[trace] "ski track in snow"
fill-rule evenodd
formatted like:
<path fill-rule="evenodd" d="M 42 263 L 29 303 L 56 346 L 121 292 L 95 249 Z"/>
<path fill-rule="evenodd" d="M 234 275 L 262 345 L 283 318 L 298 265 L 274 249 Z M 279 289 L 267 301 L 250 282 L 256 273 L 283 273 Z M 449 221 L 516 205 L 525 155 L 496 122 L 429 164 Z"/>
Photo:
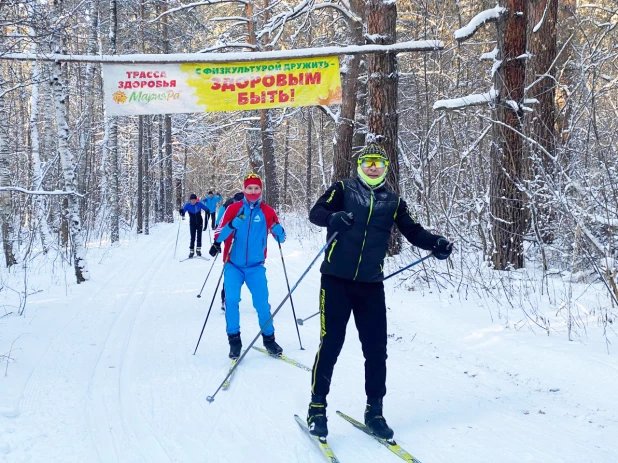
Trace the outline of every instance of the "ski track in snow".
<path fill-rule="evenodd" d="M 171 259 L 177 230 L 176 224 L 160 225 L 137 242 L 114 250 L 106 267 L 90 269 L 93 276 L 110 275 L 74 288 L 66 314 L 53 305 L 43 324 L 43 304 L 29 307 L 32 338 L 48 329 L 53 332 L 39 359 L 33 359 L 28 343 L 4 381 L 10 381 L 21 365 L 33 367 L 21 394 L 18 412 L 0 406 L 0 463 L 229 462 L 319 463 L 324 459 L 293 419 L 294 412 L 304 417 L 310 396 L 310 374 L 259 352 L 250 351 L 233 376 L 229 389 L 220 391 L 212 405 L 206 402 L 226 375 L 230 364 L 219 290 L 197 354 L 193 351 L 223 265 L 217 260 L 200 300 L 195 298 L 213 261 L 196 260 L 180 263 Z M 618 364 L 614 355 L 606 356 L 587 345 L 567 342 L 561 335 L 545 336 L 505 329 L 498 323 L 490 324 L 480 309 L 425 289 L 423 293 L 395 288 L 396 282 L 387 283 L 389 354 L 385 414 L 399 444 L 424 463 L 521 462 L 617 462 L 618 454 L 615 444 L 618 404 L 613 390 L 618 381 Z M 394 462 L 402 460 L 334 414 L 338 409 L 361 421 L 365 403 L 363 359 L 356 330 L 352 322 L 348 326 L 347 339 L 335 369 L 329 403 L 329 442 L 341 462 Z M 310 320 L 299 328 L 305 350 L 301 352 L 289 301 L 275 318 L 276 336 L 286 355 L 311 367 L 319 341 L 319 317 Z M 306 318 L 318 309 L 319 261 L 293 295 L 296 317 Z M 267 265 L 271 305 L 276 308 L 287 292 L 278 246 L 271 240 Z M 316 253 L 313 246 L 292 241 L 282 246 L 292 286 Z M 260 328 L 246 287 L 242 294 L 240 326 L 245 349 Z M 178 249 L 184 249 L 188 226 L 184 224 Z"/>

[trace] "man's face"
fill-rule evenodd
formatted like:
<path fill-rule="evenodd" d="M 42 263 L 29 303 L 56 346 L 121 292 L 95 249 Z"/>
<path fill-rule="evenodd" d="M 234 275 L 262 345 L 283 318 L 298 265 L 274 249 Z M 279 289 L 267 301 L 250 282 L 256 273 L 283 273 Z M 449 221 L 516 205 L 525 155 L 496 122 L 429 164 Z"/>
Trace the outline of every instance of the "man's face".
<path fill-rule="evenodd" d="M 373 162 L 370 167 L 365 167 L 361 165 L 362 172 L 369 177 L 369 178 L 374 179 L 378 178 L 383 175 L 384 171 L 385 171 L 385 167 L 381 167 L 381 168 L 376 166 Z"/>
<path fill-rule="evenodd" d="M 190 199 L 190 203 L 193 205 L 195 205 L 197 201 L 197 199 Z"/>
<path fill-rule="evenodd" d="M 246 194 L 260 194 L 262 190 L 259 185 L 248 185 L 244 190 Z"/>
<path fill-rule="evenodd" d="M 213 193 L 209 193 L 209 195 L 208 195 L 211 199 L 213 197 Z"/>

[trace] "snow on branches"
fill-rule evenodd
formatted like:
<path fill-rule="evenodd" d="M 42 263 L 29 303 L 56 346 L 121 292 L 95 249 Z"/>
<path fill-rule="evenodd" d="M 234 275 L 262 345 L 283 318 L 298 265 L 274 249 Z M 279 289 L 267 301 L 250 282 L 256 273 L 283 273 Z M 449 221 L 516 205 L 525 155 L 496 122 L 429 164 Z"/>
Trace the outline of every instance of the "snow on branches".
<path fill-rule="evenodd" d="M 454 37 L 459 43 L 473 36 L 479 28 L 488 23 L 497 21 L 507 12 L 506 8 L 497 5 L 494 8 L 486 10 L 478 14 L 465 26 L 459 29 L 454 32 Z"/>

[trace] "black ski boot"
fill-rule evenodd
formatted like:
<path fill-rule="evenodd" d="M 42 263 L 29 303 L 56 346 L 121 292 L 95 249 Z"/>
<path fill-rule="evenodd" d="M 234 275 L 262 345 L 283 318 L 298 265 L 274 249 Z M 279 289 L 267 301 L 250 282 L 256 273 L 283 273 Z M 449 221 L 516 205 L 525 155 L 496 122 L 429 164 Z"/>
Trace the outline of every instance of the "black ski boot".
<path fill-rule="evenodd" d="M 284 350 L 276 343 L 274 333 L 269 335 L 262 334 L 263 338 L 263 345 L 270 355 L 280 356 Z"/>
<path fill-rule="evenodd" d="M 326 411 L 326 407 L 327 405 L 325 396 L 320 396 L 312 395 L 312 399 L 309 405 L 307 420 L 307 424 L 309 431 L 309 433 L 322 439 L 326 439 L 328 433 Z"/>
<path fill-rule="evenodd" d="M 234 359 L 238 359 L 241 353 L 242 345 L 241 337 L 240 333 L 230 335 L 228 333 L 228 339 L 230 346 L 229 358 Z"/>
<path fill-rule="evenodd" d="M 192 249 L 190 249 L 190 252 L 188 258 L 193 258 L 194 256 L 194 250 Z"/>
<path fill-rule="evenodd" d="M 368 398 L 364 416 L 365 425 L 370 429 L 373 434 L 379 438 L 389 440 L 393 439 L 394 433 L 392 429 L 387 424 L 385 419 L 382 415 L 383 411 L 383 407 L 382 398 L 376 399 Z"/>
<path fill-rule="evenodd" d="M 202 256 L 201 249 L 202 248 L 197 248 L 196 250 L 196 254 L 199 258 L 200 257 Z"/>

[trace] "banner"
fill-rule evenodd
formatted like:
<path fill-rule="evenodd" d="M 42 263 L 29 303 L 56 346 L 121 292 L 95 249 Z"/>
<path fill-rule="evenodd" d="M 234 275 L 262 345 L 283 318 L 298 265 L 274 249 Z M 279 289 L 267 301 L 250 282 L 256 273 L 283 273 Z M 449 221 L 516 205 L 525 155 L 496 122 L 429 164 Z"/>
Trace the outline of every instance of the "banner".
<path fill-rule="evenodd" d="M 104 80 L 106 114 L 112 116 L 228 111 L 337 104 L 341 103 L 341 89 L 338 57 L 318 57 L 271 61 L 249 61 L 229 63 L 133 64 L 102 64 Z"/>

